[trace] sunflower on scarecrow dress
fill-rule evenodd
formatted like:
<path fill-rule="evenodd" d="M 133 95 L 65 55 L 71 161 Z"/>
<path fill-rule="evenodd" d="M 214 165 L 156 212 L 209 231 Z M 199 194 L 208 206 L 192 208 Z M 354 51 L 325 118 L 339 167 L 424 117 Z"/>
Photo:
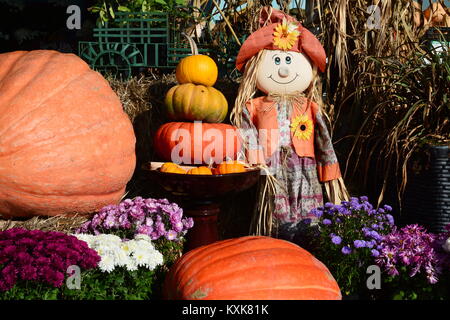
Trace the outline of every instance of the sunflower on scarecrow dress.
<path fill-rule="evenodd" d="M 325 50 L 315 36 L 292 17 L 270 7 L 263 7 L 259 18 L 260 28 L 251 34 L 242 45 L 236 60 L 236 68 L 244 73 L 231 117 L 233 124 L 240 128 L 244 155 L 248 163 L 259 165 L 267 175 L 261 186 L 259 204 L 252 225 L 252 233 L 275 236 L 292 241 L 301 230 L 302 220 L 315 218 L 309 213 L 312 209 L 323 205 L 322 185 L 325 189 L 330 202 L 339 203 L 343 200 L 348 200 L 348 194 L 342 179 L 338 162 L 325 121 L 324 116 L 317 102 L 321 101 L 317 85 L 320 81 L 317 70 L 324 72 L 326 64 Z M 263 96 L 256 97 L 259 88 Z"/>

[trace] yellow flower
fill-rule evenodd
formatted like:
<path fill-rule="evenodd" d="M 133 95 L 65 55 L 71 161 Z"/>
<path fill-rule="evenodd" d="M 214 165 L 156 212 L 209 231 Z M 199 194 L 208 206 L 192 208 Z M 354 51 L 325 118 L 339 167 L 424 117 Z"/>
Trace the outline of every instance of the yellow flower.
<path fill-rule="evenodd" d="M 292 48 L 296 41 L 300 33 L 297 29 L 298 25 L 293 22 L 289 22 L 284 18 L 282 22 L 276 26 L 273 36 L 274 36 L 273 41 L 274 45 L 283 50 L 288 50 Z"/>
<path fill-rule="evenodd" d="M 303 140 L 309 140 L 311 137 L 313 130 L 313 125 L 312 120 L 311 120 L 305 115 L 300 115 L 302 116 L 297 116 L 292 122 L 290 126 L 291 130 L 291 131 L 296 138 Z"/>

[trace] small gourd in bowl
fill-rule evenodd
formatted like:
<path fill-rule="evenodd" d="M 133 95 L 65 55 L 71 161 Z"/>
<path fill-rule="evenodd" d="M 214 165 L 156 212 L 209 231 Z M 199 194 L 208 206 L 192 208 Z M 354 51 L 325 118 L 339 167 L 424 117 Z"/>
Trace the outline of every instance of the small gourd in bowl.
<path fill-rule="evenodd" d="M 218 175 L 225 174 L 237 173 L 241 173 L 246 171 L 245 166 L 244 164 L 238 161 L 228 161 L 220 164 L 214 169 L 214 174 Z"/>
<path fill-rule="evenodd" d="M 211 175 L 213 174 L 210 168 L 209 168 L 205 166 L 201 166 L 199 167 L 198 167 L 191 169 L 187 172 L 187 174 L 196 175 Z"/>
<path fill-rule="evenodd" d="M 170 162 L 167 162 L 162 165 L 160 169 L 161 172 L 169 173 L 186 174 L 186 171 L 178 165 L 174 163 Z"/>

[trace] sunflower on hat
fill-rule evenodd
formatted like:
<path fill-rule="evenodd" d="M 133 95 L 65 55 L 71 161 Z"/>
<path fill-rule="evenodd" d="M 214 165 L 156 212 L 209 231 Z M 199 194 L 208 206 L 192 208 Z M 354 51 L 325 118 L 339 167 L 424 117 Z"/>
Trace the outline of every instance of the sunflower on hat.
<path fill-rule="evenodd" d="M 262 50 L 279 50 L 299 52 L 305 55 L 310 59 L 311 63 L 317 67 L 323 73 L 326 67 L 326 54 L 324 49 L 320 42 L 309 30 L 305 28 L 294 18 L 280 11 L 273 9 L 270 14 L 270 18 L 260 20 L 260 28 L 249 35 L 242 45 L 236 58 L 236 68 L 243 73 L 247 63 Z"/>
<path fill-rule="evenodd" d="M 273 44 L 282 50 L 290 50 L 294 45 L 300 33 L 298 29 L 298 25 L 294 22 L 287 22 L 286 18 L 283 18 L 282 22 L 277 25 L 273 34 Z"/>

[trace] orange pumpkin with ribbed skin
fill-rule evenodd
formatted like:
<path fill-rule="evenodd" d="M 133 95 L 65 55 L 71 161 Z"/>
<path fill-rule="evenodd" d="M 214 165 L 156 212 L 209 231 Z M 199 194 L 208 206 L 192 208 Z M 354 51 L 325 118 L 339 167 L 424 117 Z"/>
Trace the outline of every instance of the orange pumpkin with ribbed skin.
<path fill-rule="evenodd" d="M 74 54 L 64 54 L 54 51 L 39 50 L 27 52 L 22 51 L 0 54 L 0 214 L 5 217 L 20 216 L 72 214 L 92 213 L 106 205 L 119 202 L 135 169 L 135 138 L 132 124 L 124 112 L 120 101 L 107 82 L 100 74 L 90 69 L 86 63 Z"/>
<path fill-rule="evenodd" d="M 188 83 L 172 87 L 166 94 L 165 103 L 168 116 L 171 120 L 202 121 L 210 123 L 221 123 L 225 118 L 228 111 L 228 104 L 226 99 L 222 93 L 215 88 L 202 85 L 197 85 L 189 83 Z"/>
<path fill-rule="evenodd" d="M 175 163 L 167 162 L 168 163 L 164 163 L 160 168 L 160 171 L 163 172 L 169 173 L 186 174 L 186 171 Z"/>
<path fill-rule="evenodd" d="M 268 237 L 254 236 L 249 236 L 221 241 L 197 248 L 183 255 L 172 267 L 166 277 L 163 294 L 165 299 L 174 300 L 341 300 L 341 293 L 338 285 L 326 266 L 305 250 L 288 241 Z"/>
<path fill-rule="evenodd" d="M 218 74 L 218 68 L 214 60 L 208 56 L 200 54 L 191 55 L 184 58 L 179 62 L 176 68 L 176 78 L 178 83 L 182 84 L 186 83 L 190 83 L 208 86 L 213 86 L 217 80 Z"/>
<path fill-rule="evenodd" d="M 236 155 L 240 147 L 240 142 L 238 133 L 236 127 L 226 124 L 219 124 L 180 122 L 169 122 L 161 126 L 154 135 L 154 147 L 160 158 L 166 161 L 188 164 L 199 164 L 220 163 L 227 157 L 231 159 L 236 159 Z M 172 153 L 176 158 L 172 159 Z"/>
<path fill-rule="evenodd" d="M 196 175 L 212 175 L 212 171 L 208 167 L 202 166 L 199 167 L 191 169 L 187 172 L 187 174 Z"/>
<path fill-rule="evenodd" d="M 224 174 L 237 173 L 246 172 L 244 164 L 241 163 L 237 161 L 228 161 L 223 163 L 222 163 L 217 166 L 214 171 L 214 174 Z"/>

